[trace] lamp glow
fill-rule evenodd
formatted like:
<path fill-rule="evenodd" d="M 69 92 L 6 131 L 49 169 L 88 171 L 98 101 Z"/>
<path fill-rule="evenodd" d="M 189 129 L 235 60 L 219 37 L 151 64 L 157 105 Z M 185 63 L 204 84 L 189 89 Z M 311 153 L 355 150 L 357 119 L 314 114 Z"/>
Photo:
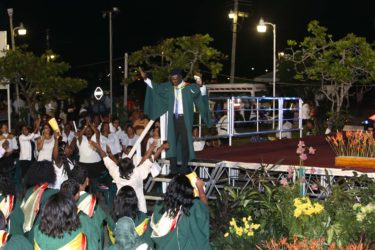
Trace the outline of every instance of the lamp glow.
<path fill-rule="evenodd" d="M 257 27 L 257 31 L 259 32 L 263 32 L 262 33 L 266 32 L 267 28 L 267 26 L 265 24 L 263 19 L 261 18 Z"/>

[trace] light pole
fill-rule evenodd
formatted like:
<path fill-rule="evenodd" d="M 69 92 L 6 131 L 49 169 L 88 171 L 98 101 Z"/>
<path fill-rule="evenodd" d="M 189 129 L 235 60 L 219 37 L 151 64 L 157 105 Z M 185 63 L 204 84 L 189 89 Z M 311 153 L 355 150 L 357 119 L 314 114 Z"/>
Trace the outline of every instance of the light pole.
<path fill-rule="evenodd" d="M 112 63 L 113 59 L 113 50 L 112 33 L 113 35 L 112 28 L 112 18 L 114 13 L 118 13 L 119 11 L 120 10 L 116 7 L 111 8 L 113 9 L 103 12 L 103 18 L 105 18 L 108 14 L 109 22 L 109 64 L 110 84 L 110 109 L 111 115 L 113 112 L 113 67 Z"/>
<path fill-rule="evenodd" d="M 12 8 L 7 9 L 7 10 L 9 18 L 10 31 L 11 37 L 11 48 L 14 52 L 16 48 L 15 45 L 15 33 L 17 29 L 18 31 L 18 35 L 26 35 L 27 31 L 24 27 L 22 23 L 17 27 L 13 27 L 13 16 L 14 12 Z M 19 112 L 19 105 L 20 101 L 19 92 L 19 86 L 17 82 L 16 85 L 16 96 L 17 102 L 16 109 L 17 115 Z"/>
<path fill-rule="evenodd" d="M 234 11 L 231 10 L 229 14 L 228 15 L 229 18 L 232 19 L 232 40 L 231 59 L 230 78 L 230 83 L 234 83 L 235 71 L 236 50 L 237 31 L 238 21 L 238 17 L 248 17 L 248 15 L 247 13 L 238 11 L 238 0 L 235 0 L 234 3 Z"/>
<path fill-rule="evenodd" d="M 266 24 L 272 26 L 273 30 L 273 98 L 275 98 L 276 94 L 276 24 L 270 23 L 271 22 L 266 22 L 261 18 L 257 27 L 257 31 L 262 33 L 266 32 L 267 28 Z M 273 119 L 272 117 L 273 123 L 273 129 L 275 126 L 275 99 L 273 99 Z"/>

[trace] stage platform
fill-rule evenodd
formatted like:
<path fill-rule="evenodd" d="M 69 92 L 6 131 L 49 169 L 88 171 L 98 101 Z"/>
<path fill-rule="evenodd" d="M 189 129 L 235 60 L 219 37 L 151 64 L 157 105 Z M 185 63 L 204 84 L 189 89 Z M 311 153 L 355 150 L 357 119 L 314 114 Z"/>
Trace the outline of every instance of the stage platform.
<path fill-rule="evenodd" d="M 329 144 L 325 141 L 325 136 L 309 136 L 299 139 L 285 139 L 273 141 L 257 143 L 249 143 L 232 146 L 223 146 L 216 148 L 211 147 L 199 152 L 196 152 L 196 162 L 218 162 L 223 161 L 240 163 L 244 166 L 262 163 L 269 164 L 274 164 L 280 162 L 277 164 L 286 166 L 290 165 L 295 166 L 299 166 L 299 158 L 296 153 L 297 145 L 300 140 L 304 141 L 306 146 L 315 148 L 316 150 L 315 155 L 307 155 L 308 159 L 304 161 L 304 166 L 307 167 L 328 168 L 351 172 L 356 171 L 367 173 L 375 173 L 375 165 L 374 169 L 362 168 L 348 168 L 344 169 L 335 167 L 335 155 Z"/>

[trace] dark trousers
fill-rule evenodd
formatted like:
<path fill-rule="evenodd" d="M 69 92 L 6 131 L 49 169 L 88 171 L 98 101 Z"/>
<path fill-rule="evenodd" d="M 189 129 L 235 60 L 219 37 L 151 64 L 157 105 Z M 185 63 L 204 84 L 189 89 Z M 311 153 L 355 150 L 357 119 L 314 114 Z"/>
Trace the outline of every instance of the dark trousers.
<path fill-rule="evenodd" d="M 184 119 L 183 115 L 179 115 L 178 117 L 174 116 L 173 122 L 174 122 L 175 133 L 176 145 L 179 144 L 181 145 L 181 165 L 182 166 L 178 167 L 177 162 L 177 158 L 175 157 L 169 159 L 170 161 L 170 169 L 172 174 L 179 173 L 186 173 L 190 171 L 190 169 L 188 166 L 189 156 L 189 152 L 187 130 Z"/>
<path fill-rule="evenodd" d="M 33 162 L 31 161 L 25 160 L 21 160 L 19 161 L 19 165 L 21 168 L 21 175 L 22 179 L 23 179 L 26 173 Z"/>

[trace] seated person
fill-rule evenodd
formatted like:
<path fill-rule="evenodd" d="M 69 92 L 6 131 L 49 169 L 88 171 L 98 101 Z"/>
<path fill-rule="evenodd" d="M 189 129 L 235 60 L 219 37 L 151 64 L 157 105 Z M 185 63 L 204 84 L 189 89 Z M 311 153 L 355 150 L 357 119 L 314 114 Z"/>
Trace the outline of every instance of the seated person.
<path fill-rule="evenodd" d="M 95 196 L 89 194 L 84 191 L 88 184 L 87 172 L 84 168 L 80 167 L 76 167 L 73 171 L 74 177 L 69 179 L 62 183 L 61 188 L 61 193 L 71 197 L 75 201 L 78 208 L 78 214 L 80 219 L 82 231 L 87 237 L 87 243 L 88 249 L 93 250 L 101 250 L 103 247 L 103 227 L 104 221 L 108 221 L 109 217 L 101 208 L 97 203 Z"/>
<path fill-rule="evenodd" d="M 49 188 L 50 185 L 54 185 L 56 181 L 56 176 L 52 161 L 42 161 L 34 162 L 26 174 L 25 179 L 25 183 L 28 188 L 21 204 L 21 208 L 24 216 L 23 229 L 25 235 L 32 243 L 34 239 L 34 228 L 38 223 L 40 219 L 40 214 L 39 212 L 49 197 L 54 194 L 58 192 L 58 190 Z"/>
<path fill-rule="evenodd" d="M 40 222 L 35 230 L 34 245 L 34 249 L 38 250 L 57 249 L 62 249 L 77 250 L 86 249 L 87 243 L 86 237 L 82 231 L 79 217 L 77 213 L 77 207 L 72 198 L 60 193 L 58 193 L 51 196 L 47 201 L 43 207 Z"/>
<path fill-rule="evenodd" d="M 119 219 L 116 224 L 116 228 L 114 234 L 116 238 L 116 244 L 106 249 L 108 250 L 121 250 L 125 249 L 142 250 L 148 250 L 149 248 L 147 244 L 143 242 L 141 238 L 138 236 L 134 222 L 131 218 L 124 216 Z"/>
<path fill-rule="evenodd" d="M 199 199 L 194 197 L 194 189 L 188 178 L 184 175 L 180 174 L 173 178 L 169 185 L 162 201 L 155 206 L 151 220 L 151 226 L 153 230 L 151 236 L 156 245 L 156 249 L 172 250 L 179 249 L 194 249 L 207 250 L 211 249 L 209 241 L 209 211 L 207 206 L 208 202 L 203 188 L 204 184 L 201 179 L 197 179 L 196 185 L 199 195 Z"/>
<path fill-rule="evenodd" d="M 123 218 L 127 218 L 131 219 L 135 227 L 135 231 L 138 237 L 142 242 L 146 242 L 148 246 L 152 246 L 153 242 L 150 238 L 151 232 L 152 231 L 149 225 L 149 219 L 146 213 L 139 211 L 138 206 L 138 201 L 137 196 L 133 188 L 129 186 L 123 186 L 119 191 L 114 201 L 112 216 L 114 221 L 108 224 L 108 229 L 110 233 L 110 239 L 113 245 L 118 243 L 115 237 L 114 232 L 119 231 L 118 225 L 119 221 Z"/>
<path fill-rule="evenodd" d="M 0 210 L 3 214 L 4 219 L 5 218 L 7 225 L 6 231 L 10 234 L 14 236 L 15 235 L 23 235 L 23 229 L 22 229 L 24 217 L 22 211 L 20 207 L 20 201 L 16 197 L 16 193 L 15 186 L 8 174 L 0 174 Z"/>
<path fill-rule="evenodd" d="M 5 229 L 6 229 L 7 221 L 2 212 L 0 210 L 0 240 L 1 238 L 0 245 L 0 249 L 5 249 L 12 250 L 10 249 L 19 250 L 32 250 L 33 248 L 31 243 L 22 235 L 12 235 L 8 233 Z"/>

